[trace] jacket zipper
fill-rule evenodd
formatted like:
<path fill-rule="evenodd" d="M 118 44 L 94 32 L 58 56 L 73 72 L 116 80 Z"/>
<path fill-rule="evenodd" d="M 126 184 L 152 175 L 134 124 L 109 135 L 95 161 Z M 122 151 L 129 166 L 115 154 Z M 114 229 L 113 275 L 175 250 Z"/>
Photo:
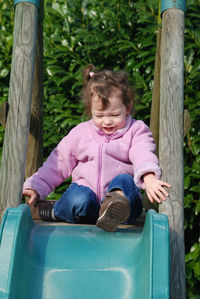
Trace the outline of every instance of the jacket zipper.
<path fill-rule="evenodd" d="M 100 195 L 100 193 L 101 179 L 102 163 L 102 150 L 103 144 L 100 144 L 99 152 L 98 161 L 98 174 L 97 189 L 97 197 L 100 203 L 101 200 Z"/>
<path fill-rule="evenodd" d="M 99 199 L 99 203 L 100 202 L 102 198 L 100 197 L 101 193 L 101 180 L 102 164 L 102 151 L 104 143 L 109 143 L 109 142 L 111 138 L 111 137 L 112 136 L 108 135 L 107 134 L 105 142 L 101 144 L 100 145 L 99 151 L 98 162 L 98 174 L 97 189 L 97 198 Z"/>

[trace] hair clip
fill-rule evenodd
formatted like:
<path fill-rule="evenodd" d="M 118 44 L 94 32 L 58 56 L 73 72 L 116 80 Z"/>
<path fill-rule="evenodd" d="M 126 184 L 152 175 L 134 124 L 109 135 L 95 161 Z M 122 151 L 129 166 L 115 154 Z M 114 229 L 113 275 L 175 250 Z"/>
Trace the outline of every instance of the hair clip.
<path fill-rule="evenodd" d="M 89 71 L 89 76 L 92 78 L 93 77 L 95 73 L 91 71 L 90 73 Z"/>

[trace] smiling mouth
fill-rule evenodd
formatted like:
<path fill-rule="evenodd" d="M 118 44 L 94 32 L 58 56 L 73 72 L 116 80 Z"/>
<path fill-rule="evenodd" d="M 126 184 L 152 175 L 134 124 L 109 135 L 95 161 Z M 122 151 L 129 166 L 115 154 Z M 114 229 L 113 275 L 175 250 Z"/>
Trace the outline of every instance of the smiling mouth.
<path fill-rule="evenodd" d="M 115 128 L 113 127 L 104 127 L 103 129 L 109 131 L 111 131 Z"/>
<path fill-rule="evenodd" d="M 108 134 L 113 134 L 111 133 L 115 132 L 115 128 L 113 127 L 111 128 L 103 128 L 103 131 Z"/>

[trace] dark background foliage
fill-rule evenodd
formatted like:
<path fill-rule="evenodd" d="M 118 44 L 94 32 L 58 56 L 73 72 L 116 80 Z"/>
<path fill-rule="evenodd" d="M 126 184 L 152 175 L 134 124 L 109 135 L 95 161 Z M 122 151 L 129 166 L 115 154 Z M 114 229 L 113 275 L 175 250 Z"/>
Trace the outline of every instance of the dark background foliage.
<path fill-rule="evenodd" d="M 108 1 L 104 0 L 54 0 L 45 2 L 44 9 L 44 160 L 60 140 L 74 126 L 85 119 L 83 105 L 81 101 L 81 89 L 82 83 L 81 70 L 87 63 L 92 63 L 101 69 L 105 68 L 117 70 L 122 69 L 128 72 L 135 89 L 135 109 L 134 116 L 143 120 L 149 125 L 151 104 L 158 21 L 158 0 L 112 0 Z M 200 81 L 199 77 L 200 61 L 199 49 L 200 45 L 200 0 L 188 0 L 185 22 L 185 97 L 184 102 L 185 108 L 189 111 L 191 119 L 191 128 L 184 138 L 184 184 L 185 194 L 184 198 L 185 212 L 185 235 L 186 257 L 187 291 L 188 298 L 199 298 L 200 266 L 200 202 L 199 198 L 200 190 L 200 135 L 199 131 L 200 95 Z M 8 99 L 9 77 L 10 73 L 13 35 L 13 22 L 14 18 L 13 1 L 9 0 L 5 1 L 0 0 L 0 104 Z M 49 198 L 58 198 L 64 187 L 62 184 Z M 3 144 L 3 127 L 0 126 L 0 157 Z"/>

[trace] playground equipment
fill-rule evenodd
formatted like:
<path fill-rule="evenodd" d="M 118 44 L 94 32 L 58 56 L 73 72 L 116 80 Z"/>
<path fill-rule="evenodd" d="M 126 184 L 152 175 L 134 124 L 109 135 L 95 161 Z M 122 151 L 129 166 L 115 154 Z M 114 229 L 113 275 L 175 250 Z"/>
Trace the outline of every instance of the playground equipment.
<path fill-rule="evenodd" d="M 108 299 L 113 297 L 117 299 L 126 298 L 160 298 L 165 299 L 169 298 L 169 245 L 168 220 L 166 215 L 159 214 L 152 210 L 148 212 L 144 228 L 120 229 L 114 233 L 105 232 L 94 226 L 51 224 L 33 223 L 28 205 L 21 205 L 17 208 L 10 208 L 5 211 L 0 232 L 0 298 L 18 299 L 55 298 L 59 299 L 68 298 L 79 298 L 84 299 L 93 298 L 98 299 L 103 298 Z"/>
<path fill-rule="evenodd" d="M 185 299 L 185 271 L 184 248 L 183 207 L 183 151 L 182 147 L 183 133 L 183 62 L 184 19 L 185 1 L 164 0 L 161 2 L 162 26 L 160 48 L 160 54 L 156 63 L 160 62 L 157 79 L 160 86 L 160 91 L 156 96 L 159 104 L 155 104 L 159 109 L 152 109 L 152 119 L 155 119 L 157 135 L 159 138 L 159 158 L 161 167 L 163 171 L 163 180 L 173 185 L 173 189 L 169 192 L 169 200 L 162 203 L 159 207 L 159 212 L 168 216 L 169 221 L 171 266 L 170 275 L 170 294 L 171 298 Z M 24 177 L 31 109 L 32 93 L 34 82 L 34 71 L 38 26 L 38 8 L 42 2 L 35 0 L 17 0 L 15 10 L 15 23 L 14 40 L 10 83 L 9 102 L 9 108 L 6 125 L 1 167 L 0 194 L 0 208 L 1 214 L 6 207 L 15 207 L 21 204 L 21 196 Z M 3 221 L 3 226 L 8 221 L 13 222 L 12 217 L 8 217 L 8 219 Z M 157 111 L 157 117 L 154 118 L 154 111 Z M 22 217 L 26 217 L 26 213 L 22 213 Z M 12 214 L 11 209 L 9 209 L 10 216 Z M 1 228 L 1 234 L 5 229 Z M 14 275 L 9 272 L 10 277 Z M 8 298 L 6 294 L 3 298 Z M 0 240 L 3 241 L 4 237 Z"/>

